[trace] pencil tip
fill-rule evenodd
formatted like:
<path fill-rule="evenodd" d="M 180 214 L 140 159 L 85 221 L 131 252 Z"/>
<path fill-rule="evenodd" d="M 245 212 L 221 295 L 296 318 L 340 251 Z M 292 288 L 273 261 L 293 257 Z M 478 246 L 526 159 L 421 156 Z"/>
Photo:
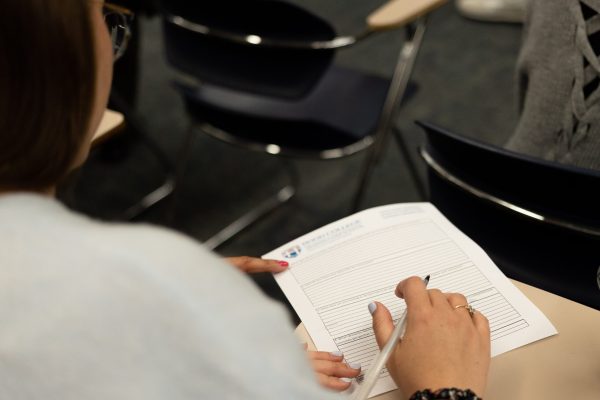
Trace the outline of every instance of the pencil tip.
<path fill-rule="evenodd" d="M 427 275 L 424 279 L 424 281 L 426 285 L 428 284 L 430 279 L 430 275 Z"/>

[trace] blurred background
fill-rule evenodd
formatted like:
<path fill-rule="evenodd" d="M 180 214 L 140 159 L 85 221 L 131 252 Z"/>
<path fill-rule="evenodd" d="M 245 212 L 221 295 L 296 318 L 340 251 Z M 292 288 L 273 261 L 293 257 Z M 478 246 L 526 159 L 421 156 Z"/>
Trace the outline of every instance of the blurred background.
<path fill-rule="evenodd" d="M 395 123 L 409 144 L 411 156 L 425 182 L 425 168 L 416 151 L 423 137 L 414 120 L 431 121 L 455 132 L 501 146 L 513 131 L 517 120 L 515 65 L 521 40 L 521 25 L 479 22 L 466 19 L 459 14 L 452 1 L 431 14 L 424 41 L 411 78 L 415 91 L 401 106 Z M 202 134 L 196 134 L 187 148 L 189 159 L 181 171 L 182 178 L 175 194 L 161 202 L 136 218 L 137 222 L 164 225 L 203 241 L 284 185 L 288 179 L 278 158 L 271 155 L 237 148 Z M 291 159 L 300 174 L 300 184 L 295 198 L 216 250 L 223 255 L 244 255 L 259 256 L 305 233 L 349 214 L 358 174 L 365 151 L 350 157 L 327 161 Z M 94 149 L 87 164 L 63 186 L 61 196 L 71 207 L 93 216 L 108 220 L 123 220 L 122 211 L 160 183 L 164 173 L 155 156 L 137 135 L 127 129 Z M 166 62 L 161 19 L 156 13 L 137 15 L 136 41 L 129 58 L 137 54 L 137 78 L 131 78 L 131 65 L 117 66 L 116 79 L 128 83 L 135 96 L 128 100 L 139 118 L 138 125 L 143 136 L 149 137 L 173 164 L 180 156 L 190 121 L 180 96 L 173 86 L 174 72 Z M 369 183 L 361 208 L 393 203 L 421 201 L 406 169 L 406 164 L 395 145 L 388 145 Z M 359 44 L 336 52 L 334 63 L 390 78 L 404 38 L 403 30 L 395 30 L 366 39 Z M 384 0 L 349 0 L 339 1 L 293 0 L 298 4 L 330 22 L 339 34 L 356 33 L 365 25 L 365 16 L 383 4 Z M 282 298 L 270 276 L 258 276 L 256 281 L 273 297 Z"/>

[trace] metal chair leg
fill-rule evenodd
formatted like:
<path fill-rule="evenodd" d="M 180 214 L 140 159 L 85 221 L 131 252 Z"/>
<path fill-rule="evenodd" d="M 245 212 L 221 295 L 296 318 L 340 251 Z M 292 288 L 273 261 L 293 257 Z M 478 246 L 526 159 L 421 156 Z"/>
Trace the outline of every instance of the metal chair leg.
<path fill-rule="evenodd" d="M 177 154 L 177 158 L 174 169 L 175 170 L 174 189 L 167 207 L 165 220 L 166 224 L 176 229 L 175 226 L 175 217 L 179 194 L 183 185 L 183 180 L 186 166 L 190 158 L 194 140 L 196 136 L 195 127 L 192 122 L 188 127 L 185 135 Z"/>
<path fill-rule="evenodd" d="M 158 144 L 151 139 L 145 132 L 142 119 L 136 113 L 125 99 L 117 92 L 113 90 L 111 93 L 110 99 L 121 112 L 125 115 L 125 119 L 131 130 L 144 144 L 153 154 L 159 162 L 165 173 L 165 179 L 161 185 L 147 194 L 143 196 L 141 200 L 128 208 L 122 213 L 121 217 L 128 220 L 133 220 L 151 207 L 155 205 L 170 195 L 175 190 L 176 180 L 173 171 L 173 166 L 167 155 L 163 151 Z"/>
<path fill-rule="evenodd" d="M 282 188 L 274 195 L 265 200 L 260 204 L 227 226 L 203 243 L 209 249 L 214 250 L 240 233 L 247 228 L 290 200 L 296 193 L 295 185 L 298 179 L 297 173 L 291 164 L 286 161 L 286 166 L 291 178 L 291 183 Z"/>
<path fill-rule="evenodd" d="M 426 27 L 426 18 L 423 17 L 417 21 L 415 26 L 407 26 L 407 40 L 401 49 L 382 112 L 375 135 L 375 140 L 372 146 L 368 151 L 360 173 L 358 188 L 352 203 L 352 212 L 358 211 L 364 196 L 367 184 L 373 169 L 379 161 L 385 148 L 390 129 L 393 125 L 397 113 L 398 107 L 405 93 L 415 62 L 418 52 L 421 46 Z M 410 163 L 410 158 L 406 160 Z"/>
<path fill-rule="evenodd" d="M 165 178 L 160 186 L 145 195 L 136 203 L 123 212 L 122 217 L 127 220 L 132 220 L 140 216 L 146 211 L 169 196 L 174 192 L 177 182 L 171 163 L 158 145 L 142 132 L 135 129 L 137 135 L 146 146 L 154 155 L 158 160 L 164 170 Z"/>
<path fill-rule="evenodd" d="M 276 193 L 224 228 L 205 241 L 204 245 L 213 251 L 271 212 L 291 199 L 295 194 L 299 176 L 293 165 L 288 160 L 283 160 L 285 168 L 290 177 L 290 183 L 282 188 Z M 191 155 L 192 145 L 198 131 L 203 131 L 204 125 L 192 122 L 189 127 L 180 149 L 176 165 L 175 191 L 171 197 L 171 203 L 169 209 L 169 223 L 173 223 L 178 194 L 181 187 L 186 165 Z"/>
<path fill-rule="evenodd" d="M 419 176 L 416 166 L 414 162 L 402 133 L 399 128 L 395 127 L 392 130 L 394 134 L 394 138 L 396 139 L 396 143 L 404 159 L 407 168 L 419 197 L 419 200 L 424 200 L 428 198 L 427 193 L 425 186 Z"/>
<path fill-rule="evenodd" d="M 147 194 L 137 203 L 129 208 L 122 214 L 124 219 L 132 220 L 141 215 L 141 214 L 167 197 L 174 191 L 175 185 L 175 181 L 171 176 L 167 176 L 166 180 L 157 188 Z"/>

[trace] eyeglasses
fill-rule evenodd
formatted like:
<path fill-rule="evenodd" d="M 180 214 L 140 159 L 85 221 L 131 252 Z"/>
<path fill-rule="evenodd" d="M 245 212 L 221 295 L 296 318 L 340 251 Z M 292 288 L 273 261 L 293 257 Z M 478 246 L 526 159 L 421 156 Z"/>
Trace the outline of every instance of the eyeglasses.
<path fill-rule="evenodd" d="M 105 3 L 103 6 L 103 13 L 105 22 L 107 25 L 111 39 L 113 48 L 114 60 L 118 60 L 125 52 L 129 41 L 131 37 L 131 30 L 130 25 L 134 17 L 134 13 L 127 9 L 110 3 Z"/>

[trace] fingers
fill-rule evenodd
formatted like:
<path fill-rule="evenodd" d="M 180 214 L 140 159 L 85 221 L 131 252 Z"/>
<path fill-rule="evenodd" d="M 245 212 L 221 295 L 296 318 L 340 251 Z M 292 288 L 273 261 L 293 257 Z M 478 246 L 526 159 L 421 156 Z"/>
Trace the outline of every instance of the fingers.
<path fill-rule="evenodd" d="M 396 288 L 396 295 L 399 297 L 404 299 L 407 305 L 409 312 L 412 310 L 421 310 L 431 306 L 430 298 L 427 292 L 425 284 L 421 278 L 417 277 L 411 277 L 399 283 Z"/>
<path fill-rule="evenodd" d="M 369 311 L 372 315 L 373 321 L 373 328 L 378 346 L 381 349 L 387 342 L 394 329 L 393 319 L 388 309 L 381 303 L 377 302 L 369 303 Z"/>
<path fill-rule="evenodd" d="M 451 305 L 449 300 L 447 294 L 445 294 L 438 289 L 431 289 L 426 292 L 428 293 L 431 304 L 435 307 L 441 307 L 449 309 L 451 309 Z"/>
<path fill-rule="evenodd" d="M 480 335 L 486 342 L 490 343 L 490 328 L 488 319 L 480 312 L 475 312 L 472 318 L 475 326 L 477 330 Z"/>
<path fill-rule="evenodd" d="M 361 370 L 359 365 L 349 365 L 343 362 L 339 361 L 317 360 L 312 360 L 313 369 L 318 373 L 333 377 L 342 378 L 353 378 L 359 375 Z"/>
<path fill-rule="evenodd" d="M 281 272 L 287 269 L 289 265 L 286 261 L 268 260 L 252 257 L 244 256 L 239 257 L 230 257 L 225 259 L 227 261 L 242 271 L 249 273 L 254 273 L 267 272 L 276 273 Z"/>
<path fill-rule="evenodd" d="M 331 352 L 310 351 L 308 354 L 314 370 L 321 385 L 330 389 L 338 391 L 342 391 L 348 389 L 351 384 L 351 380 L 360 374 L 361 368 L 359 364 L 346 364 L 343 360 L 343 356 L 341 352 Z"/>
<path fill-rule="evenodd" d="M 250 265 L 248 272 L 252 273 L 263 272 L 279 273 L 287 269 L 289 265 L 286 261 L 270 260 L 265 260 L 258 258 L 251 258 Z"/>
<path fill-rule="evenodd" d="M 476 310 L 472 315 L 467 308 L 461 307 L 456 309 L 456 306 L 469 305 L 467 298 L 463 295 L 458 293 L 446 293 L 445 296 L 449 304 L 458 312 L 462 312 L 465 316 L 469 316 L 475 326 L 478 333 L 485 343 L 490 344 L 490 331 L 489 322 L 487 318 L 480 312 Z"/>
<path fill-rule="evenodd" d="M 334 352 L 314 351 L 310 351 L 309 350 L 308 355 L 311 360 L 319 360 L 328 361 L 341 362 L 343 359 L 343 354 L 340 352 Z"/>
<path fill-rule="evenodd" d="M 465 305 L 469 304 L 465 296 L 459 293 L 446 293 L 444 294 L 446 298 L 448 303 L 454 308 L 457 306 L 461 305 Z"/>
<path fill-rule="evenodd" d="M 468 301 L 464 295 L 457 293 L 446 293 L 445 295 L 447 302 L 451 307 L 454 311 L 462 314 L 467 317 L 472 318 L 471 313 L 467 307 L 459 307 L 461 306 L 465 306 L 469 304 Z"/>
<path fill-rule="evenodd" d="M 469 311 L 468 307 L 459 307 L 462 306 L 469 306 L 469 302 L 465 296 L 459 293 L 446 293 L 445 295 L 449 303 L 454 310 L 469 317 L 477 328 L 479 334 L 483 337 L 489 339 L 490 334 L 489 327 L 489 323 L 486 317 L 480 312 L 474 309 L 473 313 Z"/>
<path fill-rule="evenodd" d="M 337 391 L 343 391 L 347 389 L 351 386 L 351 381 L 343 380 L 335 377 L 329 376 L 323 374 L 317 373 L 317 378 L 320 385 L 327 388 Z"/>

